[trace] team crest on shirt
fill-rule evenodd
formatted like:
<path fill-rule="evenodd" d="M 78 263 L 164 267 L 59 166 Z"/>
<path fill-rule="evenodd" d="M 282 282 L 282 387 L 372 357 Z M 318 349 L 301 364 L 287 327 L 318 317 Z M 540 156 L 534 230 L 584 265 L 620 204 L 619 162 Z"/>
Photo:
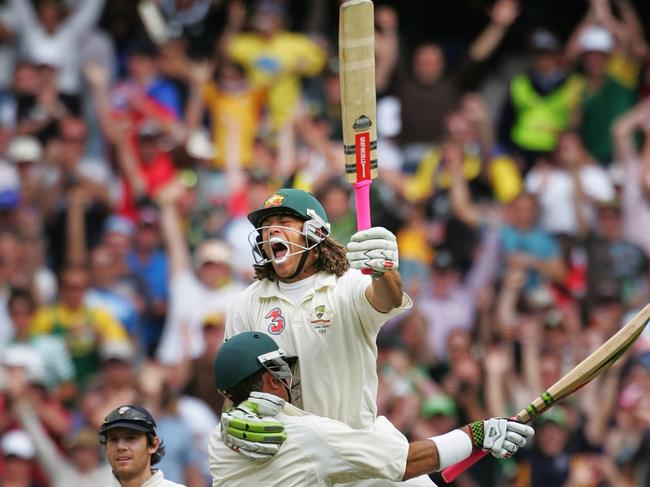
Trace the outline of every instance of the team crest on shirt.
<path fill-rule="evenodd" d="M 282 312 L 279 307 L 275 307 L 268 312 L 265 316 L 266 319 L 272 319 L 268 326 L 268 332 L 273 335 L 277 335 L 282 333 L 285 329 L 286 325 L 286 319 L 282 316 Z"/>
<path fill-rule="evenodd" d="M 285 196 L 281 194 L 275 193 L 273 194 L 267 198 L 264 204 L 264 208 L 279 206 L 281 205 L 285 198 Z"/>
<path fill-rule="evenodd" d="M 310 323 L 314 325 L 314 329 L 319 333 L 326 333 L 330 326 L 331 320 L 331 313 L 327 309 L 325 305 L 317 305 L 314 309 L 311 315 L 310 319 Z"/>

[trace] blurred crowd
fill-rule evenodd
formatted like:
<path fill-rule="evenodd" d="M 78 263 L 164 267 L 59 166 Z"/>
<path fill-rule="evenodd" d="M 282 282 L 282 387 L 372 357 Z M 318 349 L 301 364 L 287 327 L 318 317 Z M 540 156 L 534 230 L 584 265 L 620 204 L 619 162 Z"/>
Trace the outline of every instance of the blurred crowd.
<path fill-rule="evenodd" d="M 345 244 L 356 230 L 354 197 L 344 175 L 336 37 L 337 2 L 264 0 L 3 0 L 0 7 L 0 487 L 107 486 L 109 471 L 98 444 L 97 431 L 107 412 L 121 404 L 141 403 L 155 415 L 167 452 L 160 465 L 168 479 L 193 487 L 208 486 L 207 437 L 218 422 L 223 402 L 214 387 L 213 362 L 231 300 L 254 278 L 247 215 L 279 186 L 311 190 L 325 206 L 335 239 Z M 412 312 L 386 325 L 379 337 L 379 410 L 413 441 L 440 434 L 477 418 L 513 415 L 610 336 L 650 300 L 650 62 L 650 10 L 644 2 L 596 0 L 565 3 L 517 0 L 424 2 L 376 1 L 376 63 L 380 178 L 371 188 L 373 222 L 397 234 L 402 279 L 415 304 Z M 485 460 L 454 484 L 467 487 L 650 487 L 650 329 L 626 355 L 598 379 L 536 421 L 535 444 L 507 462 Z M 449 25 L 462 25 L 456 36 Z"/>

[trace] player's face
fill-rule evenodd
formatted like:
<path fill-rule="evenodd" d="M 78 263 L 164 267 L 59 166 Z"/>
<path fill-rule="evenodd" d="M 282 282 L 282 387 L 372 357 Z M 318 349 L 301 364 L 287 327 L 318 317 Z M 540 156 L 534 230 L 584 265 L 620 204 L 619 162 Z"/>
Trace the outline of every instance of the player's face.
<path fill-rule="evenodd" d="M 261 223 L 263 243 L 263 249 L 266 255 L 272 260 L 272 264 L 276 274 L 282 280 L 287 278 L 293 274 L 297 268 L 301 259 L 303 250 L 307 245 L 306 238 L 302 232 L 304 223 L 301 219 L 288 215 L 276 215 L 265 218 Z"/>
<path fill-rule="evenodd" d="M 155 439 L 152 445 L 148 447 L 146 434 L 126 428 L 115 428 L 107 432 L 106 448 L 108 460 L 117 479 L 123 481 L 134 479 L 141 475 L 150 468 L 150 457 L 157 451 L 159 439 Z"/>

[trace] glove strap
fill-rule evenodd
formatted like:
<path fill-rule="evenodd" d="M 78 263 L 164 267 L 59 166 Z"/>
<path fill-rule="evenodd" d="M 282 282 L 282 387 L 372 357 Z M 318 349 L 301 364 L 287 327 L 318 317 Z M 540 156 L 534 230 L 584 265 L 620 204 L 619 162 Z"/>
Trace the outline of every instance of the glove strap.
<path fill-rule="evenodd" d="M 480 420 L 482 421 L 477 421 L 469 424 L 468 426 L 471 436 L 472 443 L 475 448 L 483 448 L 485 434 L 484 421 Z"/>

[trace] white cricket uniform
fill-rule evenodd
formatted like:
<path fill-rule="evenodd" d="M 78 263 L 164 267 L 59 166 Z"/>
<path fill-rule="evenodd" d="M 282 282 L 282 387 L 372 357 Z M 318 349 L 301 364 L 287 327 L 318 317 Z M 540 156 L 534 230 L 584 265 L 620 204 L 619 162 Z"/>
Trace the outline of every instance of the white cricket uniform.
<path fill-rule="evenodd" d="M 187 487 L 182 484 L 179 484 L 165 479 L 162 470 L 156 470 L 150 479 L 141 484 L 141 487 Z M 109 487 L 122 487 L 122 485 L 118 479 L 112 473 L 111 478 L 111 482 Z"/>
<path fill-rule="evenodd" d="M 247 487 L 255 485 L 293 487 L 316 487 L 362 479 L 371 479 L 368 485 L 378 486 L 393 485 L 404 476 L 409 446 L 405 438 L 370 430 L 358 431 L 341 422 L 307 413 L 286 403 L 282 412 L 275 417 L 284 423 L 287 439 L 272 460 L 263 463 L 253 462 L 228 448 L 220 439 L 220 425 L 215 429 L 209 443 L 210 470 L 213 481 L 212 486 Z"/>
<path fill-rule="evenodd" d="M 365 291 L 372 279 L 357 270 L 351 269 L 340 277 L 320 271 L 314 276 L 313 285 L 302 294 L 302 299 L 294 303 L 277 282 L 266 279 L 255 282 L 235 298 L 227 316 L 225 331 L 226 338 L 245 331 L 259 331 L 269 334 L 288 355 L 298 355 L 302 408 L 310 413 L 343 422 L 355 429 L 374 430 L 378 421 L 376 402 L 378 383 L 376 364 L 377 355 L 376 338 L 380 328 L 389 319 L 412 307 L 412 300 L 404 293 L 400 307 L 386 313 L 376 311 L 366 298 Z M 380 418 L 382 431 L 406 442 L 405 437 L 384 418 Z M 428 477 L 418 484 L 412 480 L 409 485 L 433 485 Z"/>

